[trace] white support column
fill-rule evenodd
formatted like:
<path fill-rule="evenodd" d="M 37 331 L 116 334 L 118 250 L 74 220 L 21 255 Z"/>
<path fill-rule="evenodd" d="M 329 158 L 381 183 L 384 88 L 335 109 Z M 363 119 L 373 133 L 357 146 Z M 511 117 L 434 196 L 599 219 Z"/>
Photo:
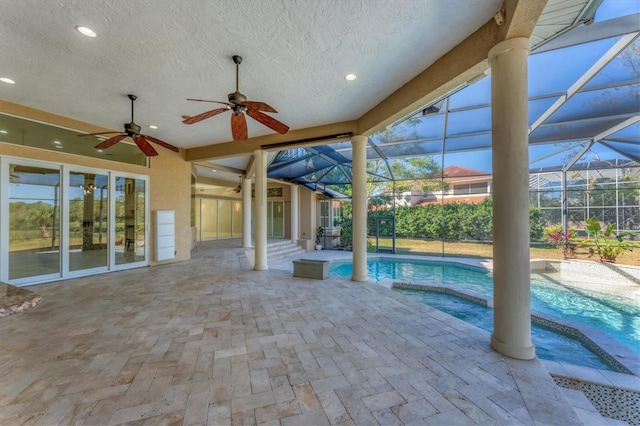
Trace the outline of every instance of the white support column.
<path fill-rule="evenodd" d="M 297 241 L 299 238 L 299 185 L 292 185 L 291 188 L 291 241 L 297 244 Z"/>
<path fill-rule="evenodd" d="M 255 251 L 255 259 L 254 270 L 268 270 L 267 259 L 267 201 L 266 190 L 267 186 L 266 165 L 266 152 L 262 150 L 255 150 L 254 154 L 256 171 L 255 176 Z"/>
<path fill-rule="evenodd" d="M 367 201 L 366 178 L 366 148 L 368 139 L 366 136 L 358 135 L 352 137 L 351 141 L 352 145 L 352 217 L 352 228 L 353 264 L 352 281 L 363 282 L 368 281 L 367 262 Z"/>
<path fill-rule="evenodd" d="M 493 349 L 509 357 L 526 360 L 535 358 L 535 348 L 531 340 L 529 213 L 529 198 L 528 125 L 527 60 L 529 52 L 529 39 L 520 37 L 507 40 L 495 46 L 488 54 L 492 77 L 492 124 L 493 202 L 494 306 L 494 331 L 491 337 L 491 345 Z"/>
<path fill-rule="evenodd" d="M 248 248 L 252 247 L 251 228 L 251 196 L 252 182 L 250 178 L 243 177 L 242 182 L 242 248 Z"/>

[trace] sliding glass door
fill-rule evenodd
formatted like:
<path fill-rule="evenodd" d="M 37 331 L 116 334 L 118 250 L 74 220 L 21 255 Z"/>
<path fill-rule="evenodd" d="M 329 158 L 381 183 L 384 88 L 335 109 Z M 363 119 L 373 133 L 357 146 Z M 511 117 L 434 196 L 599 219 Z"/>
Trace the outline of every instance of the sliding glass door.
<path fill-rule="evenodd" d="M 8 163 L 8 170 L 8 260 L 8 281 L 21 280 L 39 276 L 55 278 L 60 276 L 61 268 L 60 245 L 60 169 L 16 163 Z"/>
<path fill-rule="evenodd" d="M 49 281 L 62 278 L 148 265 L 148 219 L 149 215 L 148 198 L 148 177 L 138 175 L 126 175 L 114 172 L 12 158 L 0 158 L 0 280 L 19 285 L 25 285 Z"/>
<path fill-rule="evenodd" d="M 69 265 L 69 271 L 73 272 L 97 268 L 106 268 L 108 264 L 109 230 L 109 216 L 108 212 L 109 202 L 109 195 L 108 175 L 76 171 L 70 171 L 69 176 L 69 208 L 66 222 L 68 227 Z"/>
<path fill-rule="evenodd" d="M 146 223 L 147 214 L 146 191 L 146 180 L 119 176 L 115 178 L 115 238 L 114 257 L 116 265 L 145 263 L 146 259 L 147 236 Z"/>

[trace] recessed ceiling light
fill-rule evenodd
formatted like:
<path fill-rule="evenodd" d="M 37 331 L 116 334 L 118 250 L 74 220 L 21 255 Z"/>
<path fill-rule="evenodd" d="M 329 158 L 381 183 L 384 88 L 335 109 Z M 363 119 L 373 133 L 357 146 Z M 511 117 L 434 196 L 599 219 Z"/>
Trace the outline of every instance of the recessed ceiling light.
<path fill-rule="evenodd" d="M 59 149 L 63 149 L 63 146 L 61 145 L 56 145 L 56 148 Z"/>
<path fill-rule="evenodd" d="M 84 35 L 88 37 L 95 38 L 97 35 L 93 30 L 87 27 L 81 26 L 79 25 L 75 27 L 77 31 Z"/>
<path fill-rule="evenodd" d="M 104 151 L 102 149 L 98 149 L 97 152 L 101 153 Z"/>
<path fill-rule="evenodd" d="M 0 133 L 5 134 L 9 133 L 5 130 L 3 128 L 1 131 L 0 129 Z"/>
<path fill-rule="evenodd" d="M 5 77 L 1 77 L 0 80 L 1 81 L 5 83 L 11 84 L 15 84 L 15 81 L 9 78 Z"/>
<path fill-rule="evenodd" d="M 346 80 L 351 81 L 355 80 L 357 78 L 356 74 L 350 73 L 351 74 L 347 74 L 345 77 Z"/>
<path fill-rule="evenodd" d="M 149 128 L 152 129 L 157 129 L 159 128 L 155 125 L 150 125 Z"/>
<path fill-rule="evenodd" d="M 53 142 L 54 144 L 59 145 L 61 144 L 61 142 L 56 140 L 56 141 Z"/>

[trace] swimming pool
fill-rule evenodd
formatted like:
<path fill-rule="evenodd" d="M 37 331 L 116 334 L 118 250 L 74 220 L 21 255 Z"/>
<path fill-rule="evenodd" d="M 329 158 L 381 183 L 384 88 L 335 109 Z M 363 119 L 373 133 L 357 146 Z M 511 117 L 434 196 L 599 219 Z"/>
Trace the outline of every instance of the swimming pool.
<path fill-rule="evenodd" d="M 545 328 L 534 323 L 531 328 L 532 340 L 536 347 L 536 354 L 539 358 L 559 362 L 567 362 L 592 368 L 616 371 L 620 371 L 595 354 L 578 339 Z M 469 301 L 450 294 L 401 288 L 393 289 L 398 292 L 472 324 L 488 332 L 493 331 L 493 309 Z"/>
<path fill-rule="evenodd" d="M 540 277 L 536 277 L 531 280 L 531 309 L 601 330 L 640 356 L 640 307 L 632 305 L 623 298 L 575 288 L 568 288 Z M 380 282 L 385 279 L 402 280 L 415 283 L 435 284 L 465 290 L 471 290 L 488 297 L 493 297 L 493 281 L 492 274 L 486 270 L 454 263 L 384 258 L 373 258 L 368 260 L 368 272 L 370 279 Z M 329 272 L 342 276 L 352 276 L 352 264 L 350 260 L 342 262 L 332 262 Z"/>

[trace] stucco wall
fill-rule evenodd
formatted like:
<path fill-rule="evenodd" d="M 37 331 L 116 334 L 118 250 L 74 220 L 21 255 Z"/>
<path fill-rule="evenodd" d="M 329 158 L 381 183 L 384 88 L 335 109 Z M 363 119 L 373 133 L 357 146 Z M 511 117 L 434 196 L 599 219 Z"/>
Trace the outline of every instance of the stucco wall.
<path fill-rule="evenodd" d="M 316 207 L 316 197 L 314 192 L 300 186 L 299 195 L 299 204 L 300 210 L 299 214 L 300 220 L 299 239 L 306 239 L 315 240 Z"/>

